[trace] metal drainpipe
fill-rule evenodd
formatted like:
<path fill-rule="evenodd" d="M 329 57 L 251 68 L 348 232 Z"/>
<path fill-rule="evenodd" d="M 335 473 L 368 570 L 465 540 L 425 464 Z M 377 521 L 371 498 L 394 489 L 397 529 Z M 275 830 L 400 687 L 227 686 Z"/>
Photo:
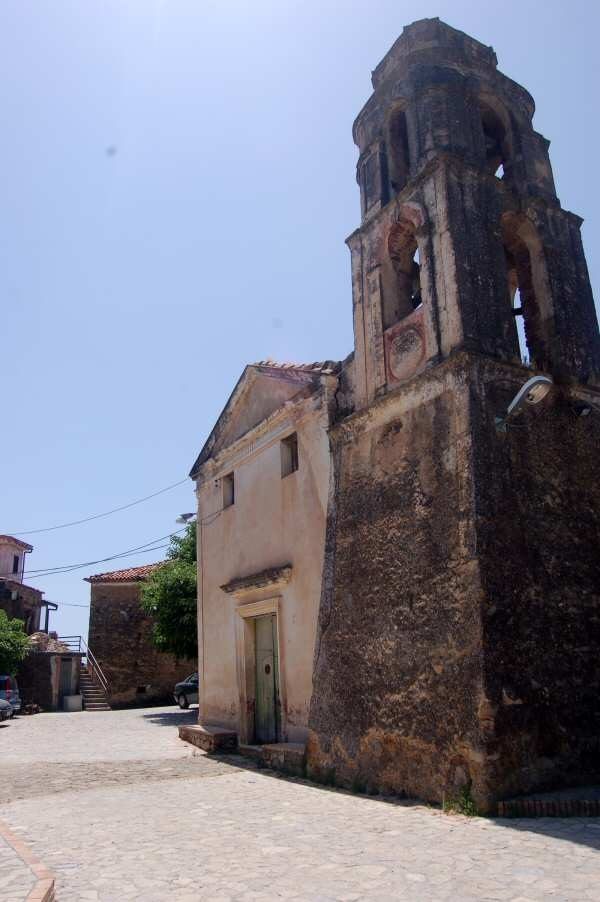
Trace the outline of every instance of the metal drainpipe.
<path fill-rule="evenodd" d="M 49 613 L 51 608 L 55 612 L 58 608 L 58 604 L 45 600 L 41 603 L 46 607 L 45 622 L 45 626 L 44 631 L 47 635 L 49 631 Z"/>

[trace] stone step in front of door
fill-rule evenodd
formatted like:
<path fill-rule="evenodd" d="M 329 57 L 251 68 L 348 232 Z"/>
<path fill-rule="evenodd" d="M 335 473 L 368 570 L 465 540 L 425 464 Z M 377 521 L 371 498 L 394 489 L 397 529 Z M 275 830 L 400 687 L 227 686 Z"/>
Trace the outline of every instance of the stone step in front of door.
<path fill-rule="evenodd" d="M 273 743 L 261 745 L 240 744 L 238 752 L 242 755 L 256 761 L 261 766 L 294 776 L 306 777 L 306 747 L 304 743 L 289 743 Z"/>
<path fill-rule="evenodd" d="M 209 753 L 222 752 L 235 752 L 237 749 L 238 737 L 236 732 L 216 726 L 193 724 L 188 725 L 181 725 L 178 729 L 180 739 L 184 740 Z"/>

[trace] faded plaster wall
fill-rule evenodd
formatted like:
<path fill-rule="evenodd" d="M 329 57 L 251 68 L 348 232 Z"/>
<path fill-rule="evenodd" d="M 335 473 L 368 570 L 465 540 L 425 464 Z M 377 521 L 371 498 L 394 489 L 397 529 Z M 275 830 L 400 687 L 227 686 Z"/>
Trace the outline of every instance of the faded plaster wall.
<path fill-rule="evenodd" d="M 285 564 L 293 564 L 291 581 L 281 589 L 256 589 L 244 596 L 244 603 L 281 595 L 279 631 L 282 696 L 286 703 L 281 720 L 286 740 L 301 741 L 306 737 L 311 690 L 314 641 L 320 593 L 329 480 L 328 415 L 325 399 L 318 397 L 287 408 L 287 413 L 257 437 L 253 432 L 222 453 L 201 472 L 198 487 L 200 583 L 199 587 L 200 667 L 201 721 L 240 730 L 240 695 L 236 654 L 236 611 L 239 601 L 219 588 L 232 580 Z M 296 430 L 298 437 L 300 469 L 282 479 L 279 441 Z M 222 487 L 219 477 L 233 470 L 235 474 L 235 504 L 222 511 Z"/>
<path fill-rule="evenodd" d="M 0 545 L 0 578 L 6 578 L 20 583 L 23 579 L 23 572 L 26 553 L 19 547 L 8 542 L 2 542 Z M 15 556 L 19 556 L 19 564 L 17 573 L 13 575 L 13 560 Z"/>

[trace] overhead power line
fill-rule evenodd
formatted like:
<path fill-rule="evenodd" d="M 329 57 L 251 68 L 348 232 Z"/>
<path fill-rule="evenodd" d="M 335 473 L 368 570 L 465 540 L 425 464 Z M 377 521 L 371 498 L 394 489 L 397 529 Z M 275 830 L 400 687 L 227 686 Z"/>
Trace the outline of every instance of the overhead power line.
<path fill-rule="evenodd" d="M 58 607 L 70 606 L 68 607 L 84 608 L 89 610 L 90 606 L 90 604 L 80 604 L 72 603 L 60 602 Z"/>
<path fill-rule="evenodd" d="M 4 530 L 4 534 L 18 536 L 30 535 L 62 529 L 78 525 L 109 516 L 116 513 L 140 504 L 169 491 L 187 482 L 189 477 L 185 478 L 151 494 L 108 511 L 65 523 L 60 524 L 48 527 L 26 530 Z"/>
<path fill-rule="evenodd" d="M 97 564 L 104 563 L 140 554 L 161 550 L 168 547 L 168 543 L 156 546 L 143 550 L 128 552 L 96 561 L 88 562 L 70 566 L 63 569 L 57 568 L 40 572 L 27 576 L 28 581 L 34 579 L 45 578 L 49 576 L 71 573 L 76 570 L 84 569 Z"/>
<path fill-rule="evenodd" d="M 34 570 L 27 570 L 23 573 L 29 579 L 35 579 L 60 573 L 68 573 L 74 570 L 86 568 L 121 558 L 138 554 L 161 550 L 167 547 L 169 543 L 158 545 L 156 543 L 164 541 L 174 535 L 177 535 L 187 530 L 187 526 L 179 530 L 174 531 L 164 536 L 159 537 L 146 543 L 106 557 L 102 559 L 95 560 L 66 565 L 61 565 Z M 12 579 L 12 574 L 3 574 L 0 578 L 8 579 Z"/>

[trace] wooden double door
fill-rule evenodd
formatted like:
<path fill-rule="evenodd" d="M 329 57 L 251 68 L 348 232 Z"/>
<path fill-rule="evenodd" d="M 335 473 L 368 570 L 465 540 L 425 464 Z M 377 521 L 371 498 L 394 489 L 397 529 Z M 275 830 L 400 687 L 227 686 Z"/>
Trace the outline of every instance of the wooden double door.
<path fill-rule="evenodd" d="M 255 742 L 260 744 L 276 742 L 280 739 L 279 661 L 277 626 L 277 614 L 267 614 L 254 618 L 255 640 L 256 683 L 255 722 Z"/>

